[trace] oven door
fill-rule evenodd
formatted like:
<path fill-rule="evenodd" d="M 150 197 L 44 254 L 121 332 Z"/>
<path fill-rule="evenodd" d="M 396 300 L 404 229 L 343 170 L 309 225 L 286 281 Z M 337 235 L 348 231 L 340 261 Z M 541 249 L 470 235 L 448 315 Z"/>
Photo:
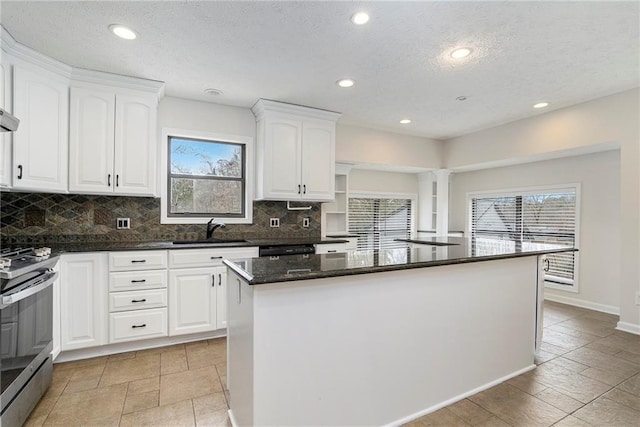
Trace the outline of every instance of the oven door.
<path fill-rule="evenodd" d="M 41 271 L 37 275 L 12 279 L 13 284 L 6 280 L 3 287 L 5 291 L 0 296 L 0 383 L 1 387 L 0 410 L 4 413 L 8 406 L 26 385 L 34 374 L 49 357 L 52 348 L 53 322 L 53 283 L 57 277 L 57 272 Z"/>

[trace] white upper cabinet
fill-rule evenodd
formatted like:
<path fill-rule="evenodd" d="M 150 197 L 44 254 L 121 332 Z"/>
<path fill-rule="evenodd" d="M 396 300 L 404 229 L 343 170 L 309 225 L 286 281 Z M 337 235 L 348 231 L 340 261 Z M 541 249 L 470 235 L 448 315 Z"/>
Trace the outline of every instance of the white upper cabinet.
<path fill-rule="evenodd" d="M 340 115 L 337 113 L 266 100 L 260 100 L 252 109 L 257 118 L 257 179 L 256 198 L 266 200 L 288 200 L 325 201 L 334 199 L 335 143 L 335 123 Z"/>
<path fill-rule="evenodd" d="M 84 89 L 72 87 L 70 98 L 70 146 L 69 191 L 103 192 L 112 191 L 113 177 L 115 105 L 115 94 L 111 92 Z"/>
<path fill-rule="evenodd" d="M 133 95 L 116 93 L 112 88 L 101 88 L 71 87 L 70 174 L 69 191 L 76 193 L 138 195 L 152 196 L 155 194 L 156 170 L 156 149 L 157 95 L 142 93 Z"/>
<path fill-rule="evenodd" d="M 44 69 L 19 66 L 15 65 L 13 69 L 13 113 L 20 121 L 18 129 L 13 135 L 13 189 L 37 190 L 55 192 L 67 192 L 68 162 L 69 89 L 68 80 Z"/>

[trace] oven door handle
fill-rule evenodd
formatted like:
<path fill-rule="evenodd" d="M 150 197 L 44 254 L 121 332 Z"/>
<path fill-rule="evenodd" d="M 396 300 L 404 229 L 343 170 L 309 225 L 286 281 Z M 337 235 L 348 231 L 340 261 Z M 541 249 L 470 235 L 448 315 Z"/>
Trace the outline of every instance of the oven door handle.
<path fill-rule="evenodd" d="M 0 300 L 0 308 L 4 308 L 19 301 L 35 294 L 45 289 L 54 283 L 58 276 L 58 272 L 47 273 L 46 278 L 38 277 L 33 279 L 32 283 L 25 286 L 20 290 L 14 293 L 10 293 L 7 295 L 3 295 Z"/>

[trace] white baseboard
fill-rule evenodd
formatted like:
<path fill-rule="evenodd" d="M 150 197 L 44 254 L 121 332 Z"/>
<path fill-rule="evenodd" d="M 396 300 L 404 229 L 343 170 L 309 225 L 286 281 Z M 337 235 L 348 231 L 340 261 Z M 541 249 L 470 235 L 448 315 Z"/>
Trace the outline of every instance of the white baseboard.
<path fill-rule="evenodd" d="M 197 341 L 222 337 L 226 337 L 226 329 L 220 329 L 215 331 L 169 337 L 165 337 L 145 340 L 141 340 L 119 343 L 104 345 L 82 349 L 64 351 L 58 354 L 54 359 L 54 363 L 58 363 L 78 360 L 133 351 L 137 351 Z"/>
<path fill-rule="evenodd" d="M 490 382 L 479 387 L 425 409 L 387 424 L 385 427 L 393 427 L 400 426 L 437 410 L 455 403 L 475 394 L 488 389 L 492 387 L 536 368 L 536 365 L 534 364 L 514 372 L 496 380 Z"/>
<path fill-rule="evenodd" d="M 616 306 L 601 304 L 583 300 L 575 298 L 552 294 L 554 295 L 545 295 L 544 298 L 546 300 L 589 309 L 610 314 L 616 315 L 620 315 L 620 308 Z"/>
<path fill-rule="evenodd" d="M 621 321 L 617 323 L 616 329 L 622 331 L 637 335 L 640 335 L 640 324 L 635 324 L 627 322 L 623 322 Z"/>

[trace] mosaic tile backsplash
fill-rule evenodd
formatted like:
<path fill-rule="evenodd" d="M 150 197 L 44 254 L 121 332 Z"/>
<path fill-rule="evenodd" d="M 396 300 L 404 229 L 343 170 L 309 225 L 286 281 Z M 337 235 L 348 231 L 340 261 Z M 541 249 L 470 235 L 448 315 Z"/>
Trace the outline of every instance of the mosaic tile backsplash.
<path fill-rule="evenodd" d="M 153 198 L 35 193 L 2 193 L 0 195 L 0 236 L 3 245 L 43 243 L 116 242 L 139 242 L 201 239 L 205 238 L 206 224 L 189 225 L 185 224 L 177 225 L 160 224 L 160 199 Z M 253 225 L 231 224 L 215 231 L 215 237 L 233 239 L 318 238 L 321 234 L 321 203 L 304 203 L 312 206 L 312 210 L 288 211 L 286 202 L 257 201 L 253 203 Z M 116 230 L 116 218 L 127 217 L 131 219 L 130 230 Z M 280 228 L 269 227 L 269 218 L 280 218 Z M 304 218 L 310 218 L 310 227 L 302 227 Z"/>

